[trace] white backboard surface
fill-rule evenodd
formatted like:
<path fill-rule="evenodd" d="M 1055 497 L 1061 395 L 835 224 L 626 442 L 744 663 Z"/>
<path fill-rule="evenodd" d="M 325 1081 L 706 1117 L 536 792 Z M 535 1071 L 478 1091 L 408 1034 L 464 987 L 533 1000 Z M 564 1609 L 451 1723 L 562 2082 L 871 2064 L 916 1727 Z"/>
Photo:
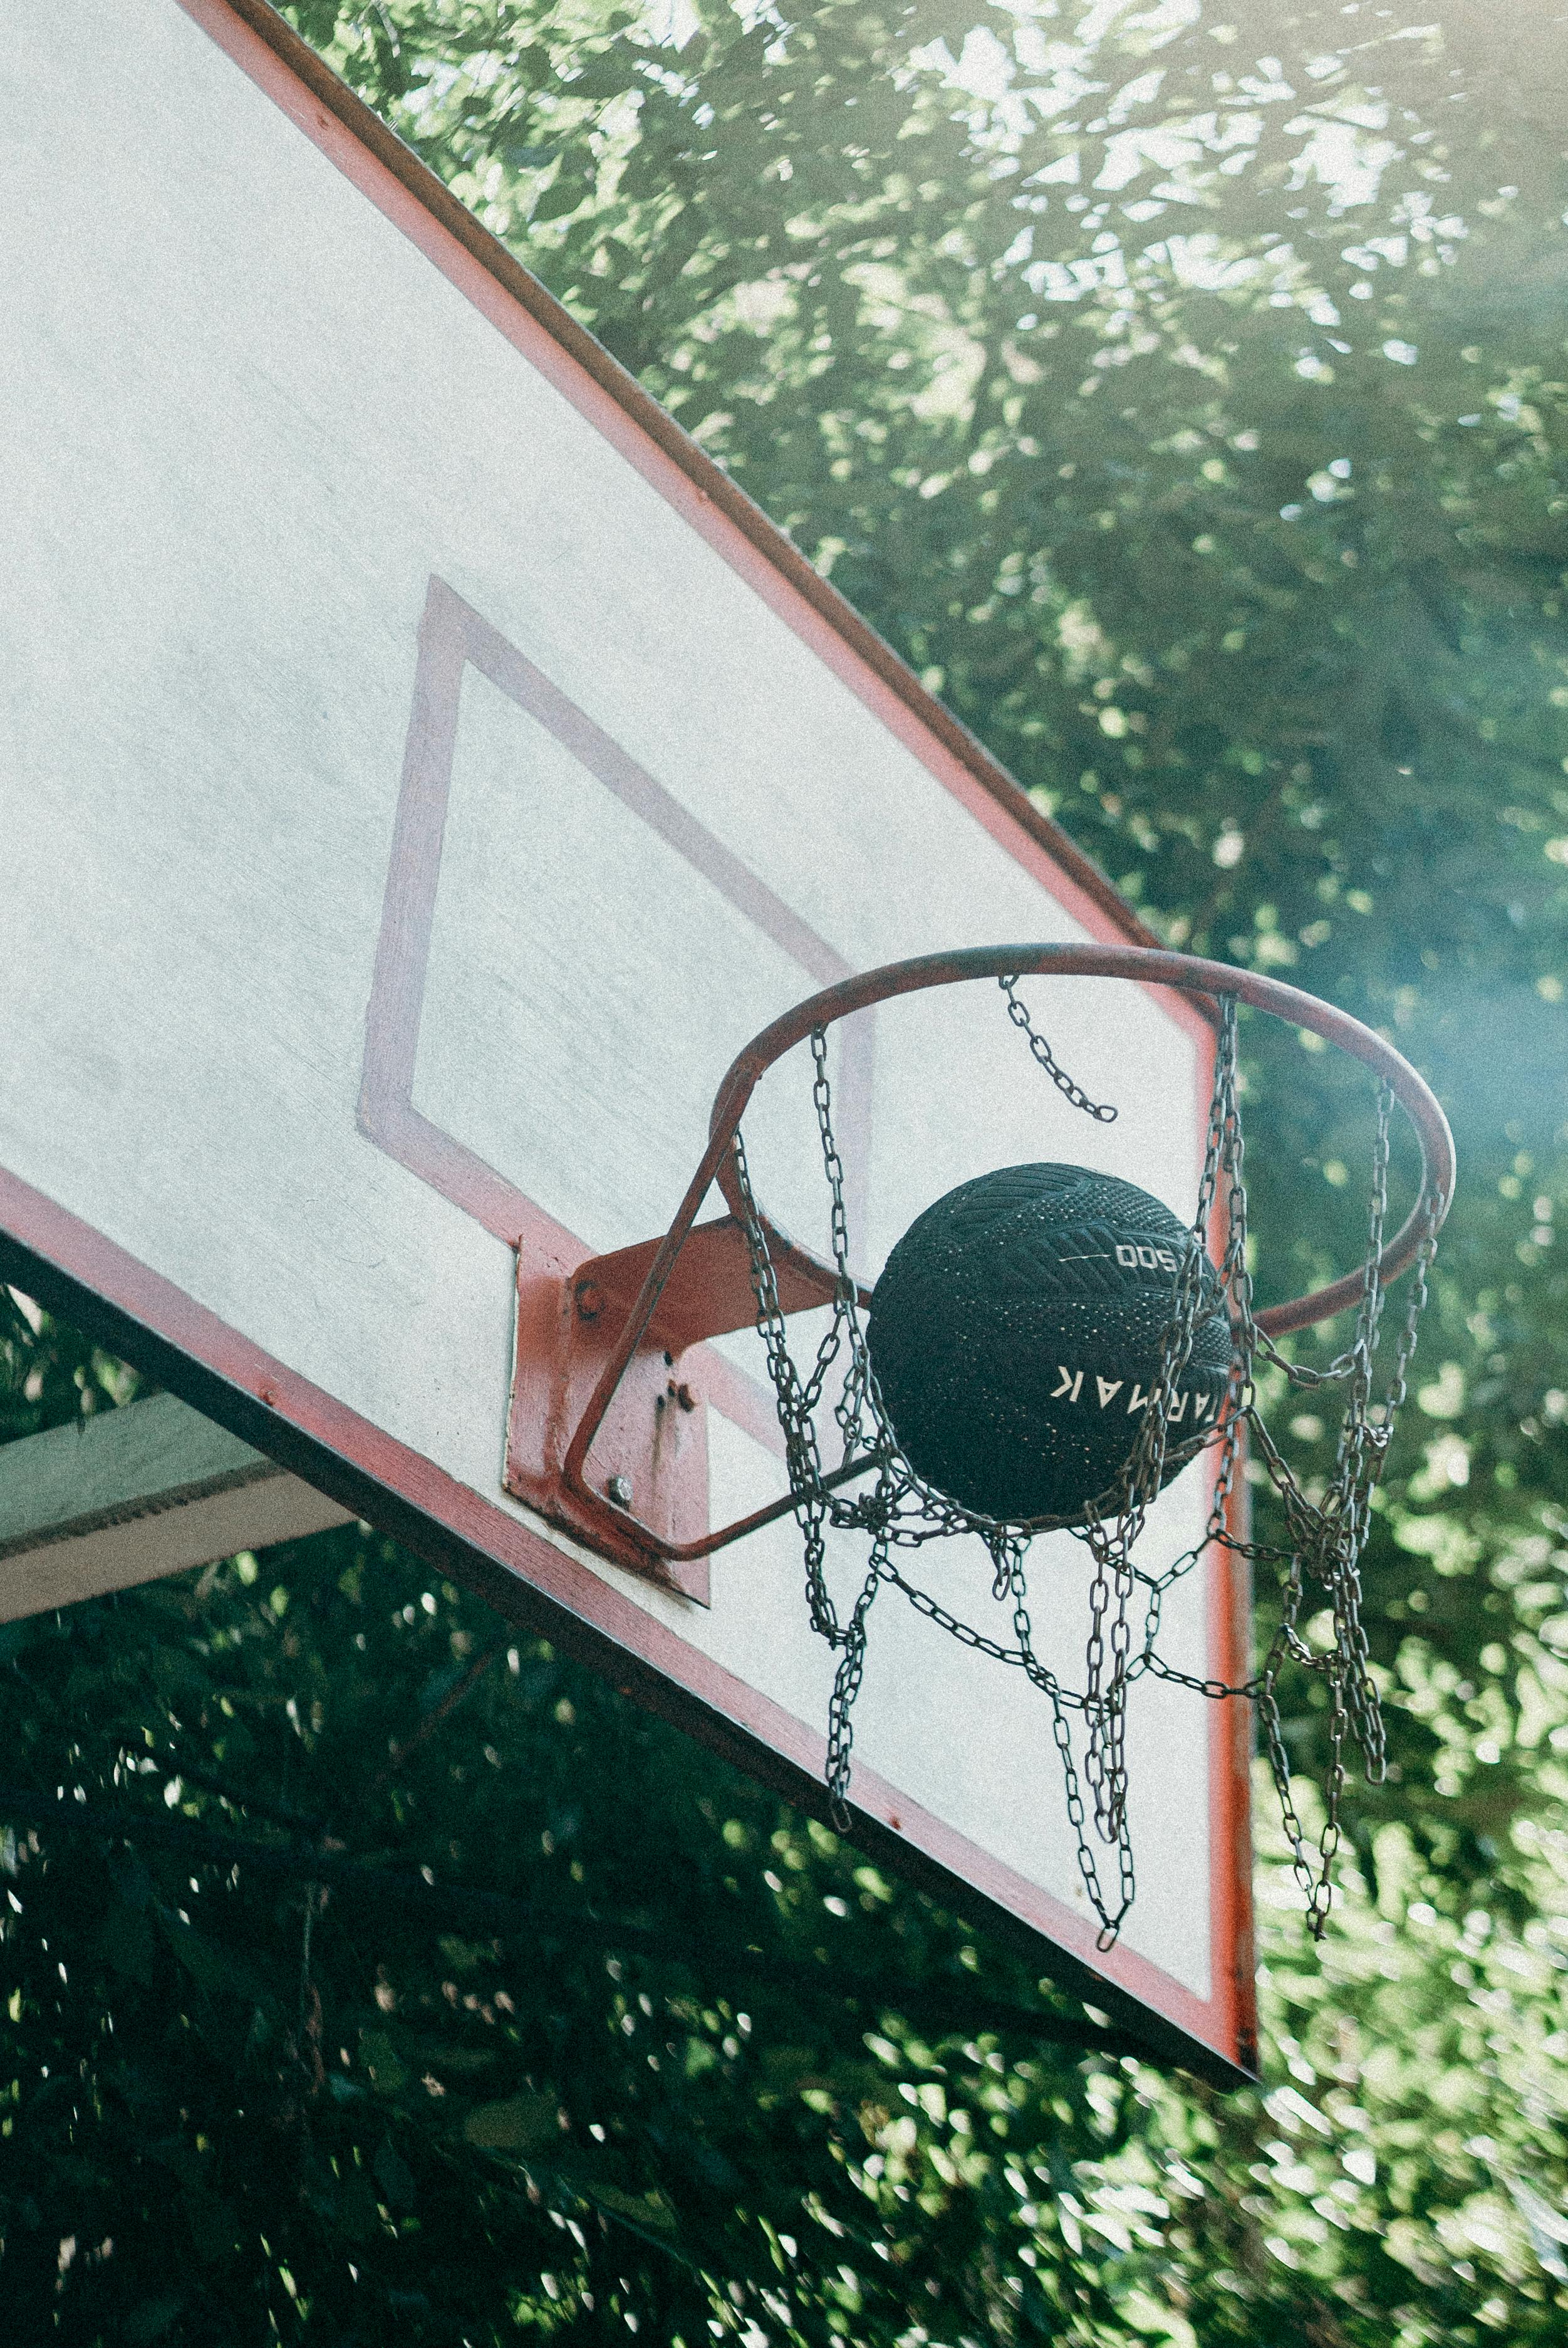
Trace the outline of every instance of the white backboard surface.
<path fill-rule="evenodd" d="M 10 556 L 0 576 L 5 726 L 0 788 L 11 930 L 0 1053 L 0 1273 L 98 1324 L 190 1401 L 803 1799 L 819 1782 L 831 1659 L 805 1622 L 797 1533 L 786 1519 L 714 1558 L 706 1607 L 600 1560 L 511 1499 L 502 1487 L 517 1246 L 548 1224 L 587 1255 L 651 1238 L 666 1225 L 702 1149 L 711 1094 L 736 1048 L 771 1016 L 832 979 L 907 954 L 1013 938 L 1138 937 L 1131 913 L 678 432 L 254 0 L 75 0 L 67 82 L 52 11 L 12 14 L 0 283 Z M 1251 2048 L 1244 1720 L 1144 1680 L 1131 1728 L 1139 1897 L 1117 1950 L 1096 1955 L 1041 1700 L 884 1598 L 857 1717 L 856 1803 L 867 1840 L 894 1862 L 1053 1943 L 1052 1969 L 1144 2015 L 1157 2043 L 1222 2067 Z M 915 1212 L 986 1167 L 1054 1156 L 1107 1168 L 1191 1210 L 1208 1077 L 1206 1031 L 1170 996 L 1084 982 L 1031 994 L 1060 1056 L 1120 1120 L 1076 1119 L 1033 1069 L 993 987 L 885 1006 L 838 1050 L 861 1264 L 872 1272 Z M 794 1069 L 768 1080 L 747 1128 L 761 1189 L 802 1238 L 820 1238 L 824 1213 L 808 1096 Z M 1187 1669 L 1236 1675 L 1239 1595 L 1211 1560 L 1167 1614 L 1167 1650 Z M 713 1522 L 783 1488 L 761 1418 L 708 1410 Z M 1035 1568 L 1037 1632 L 1070 1669 L 1083 1609 L 1084 1552 L 1066 1540 Z M 1200 1532 L 1208 1491 L 1197 1467 L 1164 1497 L 1147 1538 L 1172 1557 Z M 931 1566 L 954 1604 L 989 1605 L 973 1558 Z M 741 1335 L 719 1341 L 743 1384 L 760 1365 Z"/>

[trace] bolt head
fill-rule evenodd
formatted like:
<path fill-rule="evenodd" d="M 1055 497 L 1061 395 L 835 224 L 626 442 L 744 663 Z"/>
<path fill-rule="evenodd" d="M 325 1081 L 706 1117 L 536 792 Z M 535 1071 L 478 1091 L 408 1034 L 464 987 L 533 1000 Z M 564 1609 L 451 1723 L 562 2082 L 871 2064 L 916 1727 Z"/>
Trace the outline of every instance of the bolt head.
<path fill-rule="evenodd" d="M 633 1496 L 633 1489 L 630 1478 L 623 1474 L 615 1474 L 609 1478 L 606 1488 L 609 1499 L 618 1507 L 630 1509 Z"/>

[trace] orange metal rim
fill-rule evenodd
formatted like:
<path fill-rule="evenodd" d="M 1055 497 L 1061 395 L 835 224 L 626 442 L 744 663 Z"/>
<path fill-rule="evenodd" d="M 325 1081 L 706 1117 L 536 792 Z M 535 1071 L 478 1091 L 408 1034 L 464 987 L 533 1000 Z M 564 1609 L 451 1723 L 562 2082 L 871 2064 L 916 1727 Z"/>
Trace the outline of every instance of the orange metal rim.
<path fill-rule="evenodd" d="M 961 950 L 904 960 L 837 983 L 802 1001 L 755 1036 L 733 1060 L 715 1097 L 710 1125 L 710 1157 L 720 1144 L 713 1171 L 733 1213 L 743 1210 L 729 1146 L 756 1085 L 774 1062 L 815 1030 L 880 1002 L 939 986 L 1006 975 L 1115 979 L 1169 988 L 1214 1003 L 1225 995 L 1321 1037 L 1363 1063 L 1391 1088 L 1416 1133 L 1424 1164 L 1417 1203 L 1378 1258 L 1381 1279 L 1390 1283 L 1413 1264 L 1430 1228 L 1440 1227 L 1452 1199 L 1456 1169 L 1453 1138 L 1443 1109 L 1423 1078 L 1391 1044 L 1358 1020 L 1308 993 L 1264 975 L 1204 958 L 1134 945 L 1035 943 Z M 1358 1303 L 1365 1275 L 1358 1270 L 1307 1294 L 1257 1313 L 1257 1326 L 1271 1338 L 1327 1320 Z M 769 1223 L 768 1230 L 798 1255 L 805 1252 Z"/>

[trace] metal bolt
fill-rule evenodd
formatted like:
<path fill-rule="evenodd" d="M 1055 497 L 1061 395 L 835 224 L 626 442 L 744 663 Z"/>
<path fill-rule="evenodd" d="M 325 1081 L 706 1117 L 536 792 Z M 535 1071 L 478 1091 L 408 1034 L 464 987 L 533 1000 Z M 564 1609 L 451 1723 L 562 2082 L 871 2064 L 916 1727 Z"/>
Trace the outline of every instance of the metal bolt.
<path fill-rule="evenodd" d="M 589 1323 L 599 1317 L 603 1306 L 602 1292 L 594 1282 L 585 1280 L 577 1286 L 576 1292 L 577 1310 L 580 1319 Z"/>
<path fill-rule="evenodd" d="M 616 1474 L 610 1478 L 606 1488 L 609 1499 L 618 1507 L 628 1508 L 632 1504 L 633 1489 L 630 1478 L 623 1474 Z"/>

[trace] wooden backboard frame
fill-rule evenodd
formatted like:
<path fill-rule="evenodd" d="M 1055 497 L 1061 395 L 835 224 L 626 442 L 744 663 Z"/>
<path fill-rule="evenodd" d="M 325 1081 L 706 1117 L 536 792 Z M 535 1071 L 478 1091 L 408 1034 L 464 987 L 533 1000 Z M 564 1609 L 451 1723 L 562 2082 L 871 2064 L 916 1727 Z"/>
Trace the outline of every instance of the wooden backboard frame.
<path fill-rule="evenodd" d="M 823 1811 L 819 1739 L 784 1710 L 699 1654 L 563 1548 L 456 1480 L 260 1348 L 176 1286 L 15 1176 L 0 1169 L 0 1275 L 89 1331 L 213 1419 L 612 1680 L 810 1811 Z M 261 0 L 179 0 L 179 5 L 321 152 L 593 424 L 1022 866 L 1097 939 L 1153 942 L 1106 880 L 721 471 Z M 856 1778 L 856 1836 L 884 1861 L 994 1928 L 1020 1934 L 1053 1974 L 1112 2011 L 1149 2048 L 1227 2083 L 1250 2071 L 1255 2056 L 1247 1784 L 1249 1724 L 1242 1706 L 1214 1705 L 1208 1724 L 1213 1989 L 1202 1999 L 1128 1948 L 1100 1956 L 1085 1921 L 866 1770 Z M 1243 1676 L 1248 1642 L 1245 1588 L 1227 1558 L 1211 1576 L 1209 1669 L 1227 1680 Z M 404 1155 L 395 1040 L 367 1055 L 362 1118 L 381 1147 Z M 442 1176 L 474 1186 L 468 1209 L 492 1230 L 512 1211 L 477 1171 L 445 1161 Z M 393 956 L 379 1001 L 395 1004 L 405 978 Z M 1196 1010 L 1175 1008 L 1207 1048 L 1210 1035 Z"/>

